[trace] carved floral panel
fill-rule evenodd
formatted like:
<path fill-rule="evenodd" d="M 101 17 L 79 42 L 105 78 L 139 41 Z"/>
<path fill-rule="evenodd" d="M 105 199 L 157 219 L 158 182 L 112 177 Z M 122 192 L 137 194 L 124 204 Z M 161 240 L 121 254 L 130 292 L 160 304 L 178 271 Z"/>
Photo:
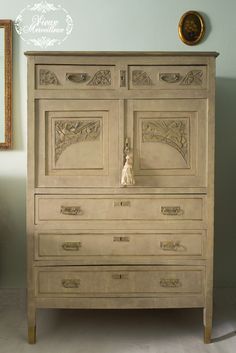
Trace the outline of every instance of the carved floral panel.
<path fill-rule="evenodd" d="M 191 70 L 186 74 L 180 84 L 183 85 L 201 85 L 202 83 L 203 75 L 203 71 L 199 70 Z"/>
<path fill-rule="evenodd" d="M 79 120 L 72 119 L 74 120 L 65 119 L 67 120 L 59 120 L 55 122 L 55 163 L 57 162 L 60 156 L 66 148 L 73 144 L 85 141 L 93 141 L 99 139 L 100 135 L 101 127 L 101 123 L 99 119 L 93 120 L 85 120 L 77 119 Z"/>
<path fill-rule="evenodd" d="M 96 72 L 92 78 L 88 83 L 88 85 L 97 86 L 107 86 L 111 85 L 111 71 L 109 70 L 100 70 Z"/>
<path fill-rule="evenodd" d="M 192 70 L 188 72 L 183 76 L 182 77 L 180 73 L 169 72 L 171 73 L 160 73 L 159 75 L 159 79 L 164 82 L 171 84 L 175 83 L 179 83 L 179 85 L 191 86 L 192 85 L 202 85 L 203 79 L 203 71 L 201 70 Z"/>
<path fill-rule="evenodd" d="M 39 75 L 40 85 L 58 85 L 59 83 L 59 81 L 55 73 L 49 70 L 44 69 L 40 69 Z"/>
<path fill-rule="evenodd" d="M 132 81 L 133 85 L 142 85 L 146 86 L 154 84 L 153 83 L 150 77 L 145 71 L 141 70 L 135 70 L 133 71 L 132 72 Z"/>
<path fill-rule="evenodd" d="M 166 144 L 177 150 L 181 155 L 187 164 L 188 158 L 188 124 L 186 119 L 176 119 L 178 120 L 170 119 L 164 119 L 146 120 L 142 122 L 142 140 L 145 144 L 145 142 L 157 142 L 161 143 Z"/>

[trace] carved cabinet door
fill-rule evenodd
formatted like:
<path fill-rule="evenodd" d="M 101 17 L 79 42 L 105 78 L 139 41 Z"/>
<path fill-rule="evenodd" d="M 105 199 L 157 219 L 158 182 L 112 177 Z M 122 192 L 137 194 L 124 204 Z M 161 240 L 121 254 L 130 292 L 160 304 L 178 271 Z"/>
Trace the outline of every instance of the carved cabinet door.
<path fill-rule="evenodd" d="M 136 186 L 159 187 L 202 187 L 206 186 L 206 163 L 207 115 L 207 101 L 202 99 L 181 99 L 177 100 L 171 99 L 166 100 L 129 100 L 127 105 L 126 128 L 127 136 L 133 149 L 134 175 L 135 173 Z"/>
<path fill-rule="evenodd" d="M 119 118 L 118 111 L 118 103 L 113 100 L 42 100 L 37 101 L 36 108 L 36 119 L 35 123 L 36 137 L 36 148 L 38 151 L 38 157 L 36 169 L 36 186 L 41 187 L 92 187 L 113 186 L 119 183 L 118 168 L 118 122 Z"/>

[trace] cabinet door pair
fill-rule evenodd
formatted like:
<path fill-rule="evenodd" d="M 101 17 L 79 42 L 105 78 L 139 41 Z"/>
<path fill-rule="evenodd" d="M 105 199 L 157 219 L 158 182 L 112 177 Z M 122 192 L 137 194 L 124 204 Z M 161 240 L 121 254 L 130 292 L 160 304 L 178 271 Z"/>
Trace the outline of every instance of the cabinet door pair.
<path fill-rule="evenodd" d="M 123 166 L 125 142 L 129 144 L 129 149 L 133 156 L 133 166 L 136 183 L 134 187 L 206 187 L 207 131 L 207 100 L 201 99 L 160 99 L 144 100 L 39 100 L 36 105 L 36 120 L 35 124 L 36 136 L 36 149 L 39 150 L 36 171 L 36 186 L 41 187 L 119 187 L 121 172 Z"/>

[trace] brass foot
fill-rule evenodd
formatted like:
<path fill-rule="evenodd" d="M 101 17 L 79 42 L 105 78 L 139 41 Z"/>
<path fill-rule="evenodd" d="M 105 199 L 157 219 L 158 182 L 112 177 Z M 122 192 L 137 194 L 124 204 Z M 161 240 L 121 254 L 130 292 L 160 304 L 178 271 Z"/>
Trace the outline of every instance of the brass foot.
<path fill-rule="evenodd" d="M 204 327 L 204 343 L 207 344 L 211 343 L 211 327 Z"/>
<path fill-rule="evenodd" d="M 29 327 L 28 330 L 28 343 L 31 344 L 35 344 L 36 342 L 36 326 L 32 326 L 34 327 Z"/>

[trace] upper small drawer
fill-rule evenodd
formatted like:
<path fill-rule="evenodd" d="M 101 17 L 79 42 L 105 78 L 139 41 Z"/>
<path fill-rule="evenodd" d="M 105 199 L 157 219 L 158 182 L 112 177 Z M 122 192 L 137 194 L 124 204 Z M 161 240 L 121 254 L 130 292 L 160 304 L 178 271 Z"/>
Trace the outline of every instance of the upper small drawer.
<path fill-rule="evenodd" d="M 207 89 L 207 70 L 206 66 L 166 66 L 146 65 L 144 66 L 129 66 L 129 89 L 173 89 L 177 90 L 202 89 Z"/>
<path fill-rule="evenodd" d="M 101 89 L 114 89 L 115 82 L 115 66 L 111 66 L 107 65 L 106 66 L 96 65 L 81 65 L 36 65 L 36 89 L 78 89 L 82 90 Z"/>

